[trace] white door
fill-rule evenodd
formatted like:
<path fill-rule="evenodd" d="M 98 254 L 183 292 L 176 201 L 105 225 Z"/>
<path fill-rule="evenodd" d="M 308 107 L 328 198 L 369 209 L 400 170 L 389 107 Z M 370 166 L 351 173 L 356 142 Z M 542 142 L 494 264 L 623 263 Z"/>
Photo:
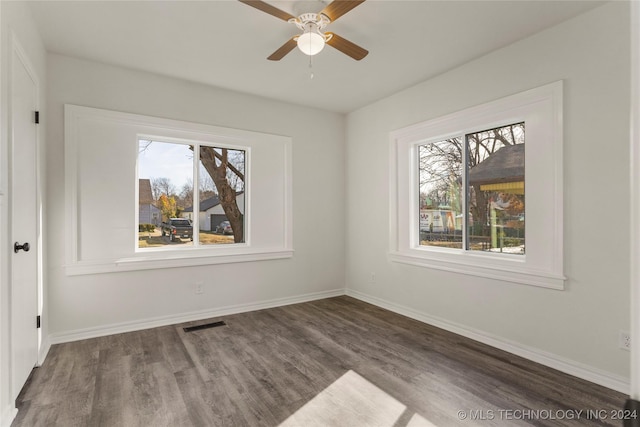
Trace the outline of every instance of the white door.
<path fill-rule="evenodd" d="M 38 269 L 37 244 L 37 201 L 36 154 L 37 132 L 34 118 L 37 105 L 37 84 L 24 57 L 18 48 L 13 48 L 10 79 L 11 105 L 10 109 L 11 119 L 11 194 L 11 273 L 12 277 L 11 292 L 11 342 L 12 398 L 15 399 L 37 362 L 38 352 L 38 337 L 36 324 L 37 308 Z M 14 242 L 20 245 L 29 244 L 29 249 L 14 250 Z"/>

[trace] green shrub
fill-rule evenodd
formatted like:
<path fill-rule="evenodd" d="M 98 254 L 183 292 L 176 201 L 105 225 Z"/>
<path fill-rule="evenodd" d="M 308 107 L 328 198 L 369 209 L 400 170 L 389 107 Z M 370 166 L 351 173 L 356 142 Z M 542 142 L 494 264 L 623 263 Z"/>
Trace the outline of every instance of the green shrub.
<path fill-rule="evenodd" d="M 145 223 L 143 224 L 139 224 L 139 232 L 151 232 L 155 231 L 155 227 L 156 228 L 154 224 Z"/>
<path fill-rule="evenodd" d="M 519 238 L 508 237 L 504 238 L 503 243 L 504 247 L 514 247 L 522 245 L 524 243 L 524 239 L 520 238 Z"/>

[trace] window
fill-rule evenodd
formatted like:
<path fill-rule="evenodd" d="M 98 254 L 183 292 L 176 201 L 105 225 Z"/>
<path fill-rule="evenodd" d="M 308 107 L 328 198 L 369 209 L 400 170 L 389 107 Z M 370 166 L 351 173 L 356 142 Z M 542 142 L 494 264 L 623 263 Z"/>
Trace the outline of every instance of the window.
<path fill-rule="evenodd" d="M 72 275 L 231 263 L 288 258 L 293 257 L 292 218 L 292 140 L 288 137 L 85 107 L 65 105 L 65 273 Z"/>
<path fill-rule="evenodd" d="M 138 205 L 141 212 L 153 213 L 155 220 L 148 223 L 144 222 L 149 215 L 140 215 L 137 247 L 142 250 L 171 247 L 175 249 L 193 246 L 245 243 L 245 166 L 247 158 L 247 148 L 212 146 L 195 142 L 165 142 L 141 138 L 139 142 L 138 167 Z"/>
<path fill-rule="evenodd" d="M 562 239 L 562 83 L 558 82 L 392 132 L 392 161 L 390 257 L 393 261 L 518 283 L 561 289 L 564 285 Z M 525 204 L 525 182 L 527 191 Z"/>
<path fill-rule="evenodd" d="M 418 153 L 419 205 L 419 245 L 521 255 L 525 254 L 525 202 L 524 193 L 525 147 L 524 143 L 525 123 L 521 122 L 431 143 L 417 146 Z"/>

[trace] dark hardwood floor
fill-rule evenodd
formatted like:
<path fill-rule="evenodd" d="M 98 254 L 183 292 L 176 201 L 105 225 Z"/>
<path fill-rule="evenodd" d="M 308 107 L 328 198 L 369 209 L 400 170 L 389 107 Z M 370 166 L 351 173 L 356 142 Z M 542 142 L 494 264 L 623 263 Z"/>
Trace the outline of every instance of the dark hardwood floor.
<path fill-rule="evenodd" d="M 19 413 L 12 426 L 344 426 L 501 426 L 521 425 L 554 426 L 622 425 L 614 418 L 624 403 L 626 396 L 479 343 L 345 296 L 283 307 L 57 345 L 53 346 L 43 366 L 36 370 L 19 398 Z M 182 327 L 224 320 L 225 326 L 185 333 Z"/>

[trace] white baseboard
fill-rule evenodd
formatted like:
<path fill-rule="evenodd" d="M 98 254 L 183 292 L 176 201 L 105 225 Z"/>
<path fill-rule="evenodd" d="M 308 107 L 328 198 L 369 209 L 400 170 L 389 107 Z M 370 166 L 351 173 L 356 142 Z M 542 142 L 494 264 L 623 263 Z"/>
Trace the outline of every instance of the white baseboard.
<path fill-rule="evenodd" d="M 0 426 L 3 427 L 10 427 L 18 412 L 18 411 L 13 405 L 9 405 L 2 410 L 2 415 L 0 419 Z"/>
<path fill-rule="evenodd" d="M 345 294 L 355 298 L 408 317 L 491 346 L 541 364 L 554 369 L 611 389 L 628 395 L 630 390 L 630 379 L 583 364 L 536 348 L 530 347 L 462 325 L 440 318 L 376 297 L 351 289 L 347 289 Z"/>
<path fill-rule="evenodd" d="M 334 290 L 311 293 L 298 296 L 275 299 L 252 303 L 229 306 L 212 309 L 159 317 L 89 328 L 51 334 L 46 341 L 50 345 L 134 331 L 211 318 L 289 305 L 338 296 L 345 295 L 345 289 L 334 289 Z"/>

